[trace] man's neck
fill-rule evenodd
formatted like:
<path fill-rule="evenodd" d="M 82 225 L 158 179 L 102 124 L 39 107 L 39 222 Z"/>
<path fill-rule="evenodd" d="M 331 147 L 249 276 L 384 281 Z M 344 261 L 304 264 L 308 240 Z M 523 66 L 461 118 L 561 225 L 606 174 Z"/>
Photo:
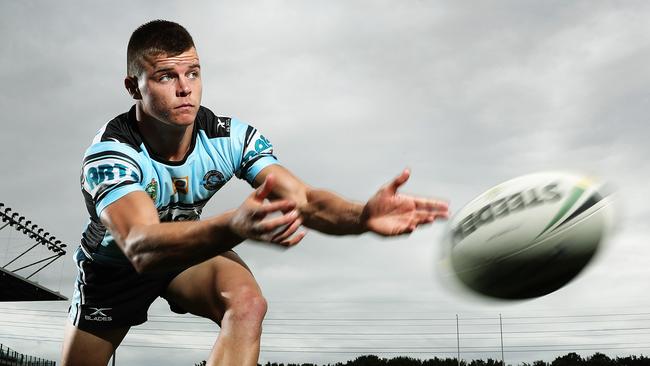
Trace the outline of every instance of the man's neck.
<path fill-rule="evenodd" d="M 140 105 L 136 104 L 136 119 L 138 124 L 138 128 L 147 145 L 152 149 L 154 154 L 168 161 L 182 161 L 186 156 L 191 146 L 194 124 L 184 127 L 173 126 L 160 121 L 148 115 L 143 112 Z"/>

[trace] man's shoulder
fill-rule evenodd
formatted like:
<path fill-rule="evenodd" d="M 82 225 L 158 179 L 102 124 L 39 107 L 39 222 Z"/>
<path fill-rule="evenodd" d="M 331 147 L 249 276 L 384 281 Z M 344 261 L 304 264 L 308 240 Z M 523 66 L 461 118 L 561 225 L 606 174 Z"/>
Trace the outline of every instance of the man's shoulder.
<path fill-rule="evenodd" d="M 134 122 L 135 116 L 134 117 L 135 111 L 133 107 L 128 111 L 117 116 L 102 126 L 95 136 L 92 143 L 93 145 L 108 142 L 115 142 L 125 144 L 129 146 L 138 152 L 141 151 L 142 140 L 138 133 Z"/>

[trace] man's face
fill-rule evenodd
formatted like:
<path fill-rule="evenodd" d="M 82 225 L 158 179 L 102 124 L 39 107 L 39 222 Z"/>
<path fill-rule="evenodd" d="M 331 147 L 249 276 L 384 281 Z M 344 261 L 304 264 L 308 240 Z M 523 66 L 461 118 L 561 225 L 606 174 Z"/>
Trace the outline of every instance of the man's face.
<path fill-rule="evenodd" d="M 202 86 L 199 59 L 195 47 L 175 56 L 169 56 L 164 54 L 144 57 L 142 61 L 143 70 L 137 78 L 138 88 L 142 97 L 141 102 L 143 112 L 148 116 L 156 119 L 168 125 L 182 127 L 191 125 L 194 121 L 201 102 Z"/>

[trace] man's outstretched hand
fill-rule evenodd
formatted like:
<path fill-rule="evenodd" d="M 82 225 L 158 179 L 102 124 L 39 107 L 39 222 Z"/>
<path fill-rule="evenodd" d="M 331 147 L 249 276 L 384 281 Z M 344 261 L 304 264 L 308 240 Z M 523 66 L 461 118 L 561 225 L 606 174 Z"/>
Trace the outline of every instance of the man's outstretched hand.
<path fill-rule="evenodd" d="M 295 200 L 283 199 L 266 200 L 278 183 L 274 174 L 268 174 L 260 185 L 243 203 L 234 213 L 229 224 L 231 231 L 239 237 L 288 247 L 298 243 L 305 237 L 305 232 L 298 231 L 305 219 L 305 212 L 312 212 L 309 208 L 300 213 Z M 363 207 L 360 219 L 357 215 L 353 221 L 362 225 L 363 231 L 371 231 L 383 236 L 392 236 L 410 233 L 421 225 L 430 223 L 437 219 L 446 219 L 448 215 L 448 204 L 442 201 L 400 194 L 396 191 L 409 179 L 410 171 L 405 169 L 400 175 L 379 190 Z M 311 228 L 328 233 L 343 234 L 345 230 L 336 231 L 340 227 L 346 228 L 345 214 L 351 204 L 325 191 L 317 191 L 320 195 L 313 205 L 319 209 L 318 214 L 311 217 Z M 343 224 L 338 222 L 332 230 L 331 223 L 343 219 Z M 326 224 L 319 226 L 321 217 L 327 218 L 322 220 Z M 316 194 L 312 192 L 309 196 L 313 198 Z"/>
<path fill-rule="evenodd" d="M 411 233 L 420 225 L 430 223 L 437 219 L 448 219 L 448 203 L 441 201 L 405 195 L 397 193 L 398 188 L 406 182 L 410 175 L 410 171 L 406 168 L 399 176 L 379 190 L 364 206 L 362 218 L 368 230 L 384 236 L 391 236 Z"/>
<path fill-rule="evenodd" d="M 285 199 L 275 200 L 270 202 L 266 200 L 272 190 L 275 183 L 274 175 L 268 175 L 265 180 L 243 203 L 235 212 L 230 222 L 230 227 L 233 232 L 242 238 L 275 244 L 287 247 L 297 244 L 305 237 L 305 232 L 296 233 L 302 222 L 294 201 Z M 268 216 L 275 213 L 279 213 L 279 215 Z"/>

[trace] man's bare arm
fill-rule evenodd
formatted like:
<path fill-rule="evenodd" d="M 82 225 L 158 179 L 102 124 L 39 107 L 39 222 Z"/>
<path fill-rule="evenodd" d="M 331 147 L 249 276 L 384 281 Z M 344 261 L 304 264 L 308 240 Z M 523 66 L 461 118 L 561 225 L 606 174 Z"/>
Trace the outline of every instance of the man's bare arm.
<path fill-rule="evenodd" d="M 256 178 L 256 183 L 261 184 L 267 175 L 273 174 L 277 182 L 272 189 L 272 196 L 279 199 L 289 199 L 296 202 L 305 226 L 332 235 L 360 234 L 369 231 L 385 236 L 390 236 L 410 233 L 420 225 L 430 223 L 439 218 L 448 218 L 448 206 L 446 202 L 401 194 L 397 193 L 398 188 L 408 180 L 410 173 L 407 169 L 400 175 L 384 186 L 364 204 L 347 200 L 329 191 L 308 186 L 286 169 L 278 165 L 271 165 L 262 170 Z"/>
<path fill-rule="evenodd" d="M 144 192 L 138 191 L 127 194 L 102 211 L 101 220 L 113 236 L 119 246 L 138 272 L 148 272 L 187 268 L 231 249 L 246 238 L 287 246 L 295 244 L 301 240 L 304 234 L 293 235 L 300 225 L 294 202 L 287 200 L 264 202 L 274 182 L 271 176 L 268 181 L 249 196 L 239 208 L 205 220 L 161 223 L 156 210 L 149 196 Z M 280 212 L 281 216 L 270 218 L 265 217 L 272 212 Z"/>

